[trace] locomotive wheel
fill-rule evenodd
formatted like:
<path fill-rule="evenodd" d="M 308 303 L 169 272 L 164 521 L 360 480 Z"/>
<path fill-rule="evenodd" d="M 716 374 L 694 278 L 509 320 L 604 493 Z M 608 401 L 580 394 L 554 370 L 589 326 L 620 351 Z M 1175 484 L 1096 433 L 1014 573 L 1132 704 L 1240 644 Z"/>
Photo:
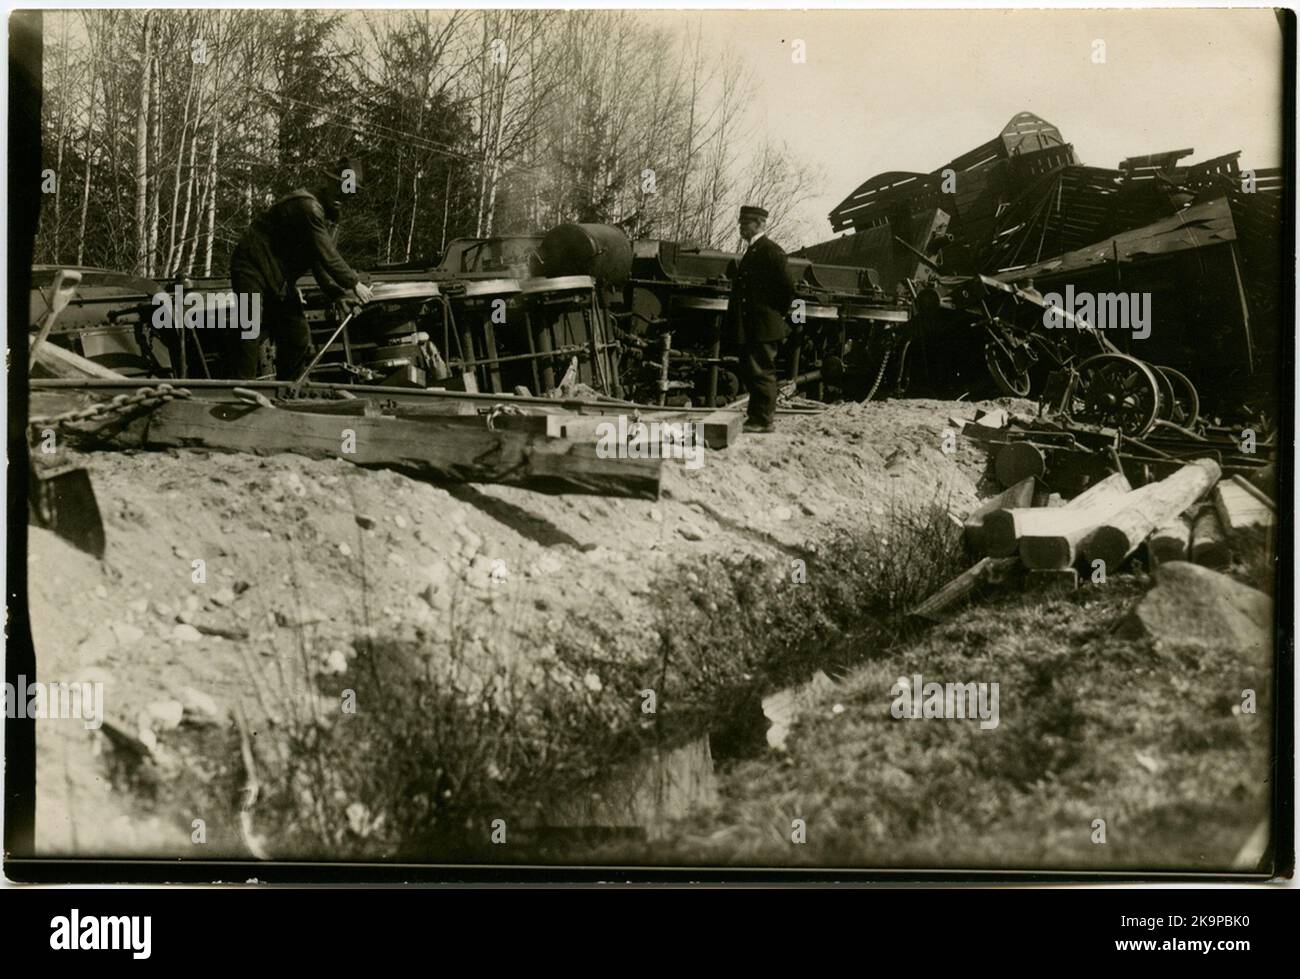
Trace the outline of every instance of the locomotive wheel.
<path fill-rule="evenodd" d="M 1167 414 L 1163 410 L 1160 417 L 1186 428 L 1193 428 L 1199 416 L 1199 397 L 1194 385 L 1185 375 L 1173 368 L 1162 366 L 1156 366 L 1152 369 L 1170 390 L 1172 402 Z"/>
<path fill-rule="evenodd" d="M 1091 357 L 1078 366 L 1079 379 L 1072 414 L 1077 420 L 1112 427 L 1131 437 L 1140 437 L 1150 431 L 1158 416 L 1160 405 L 1160 387 L 1153 370 L 1141 361 L 1123 354 L 1107 353 Z"/>
<path fill-rule="evenodd" d="M 1032 386 L 1029 371 L 1020 367 L 1013 358 L 1000 344 L 991 342 L 985 345 L 985 359 L 986 365 L 997 387 L 1004 395 L 1022 398 L 1028 397 Z"/>
<path fill-rule="evenodd" d="M 1176 398 L 1172 384 L 1167 376 L 1163 374 L 1159 368 L 1152 364 L 1152 370 L 1159 389 L 1159 407 L 1157 417 L 1163 421 L 1173 421 L 1176 404 Z"/>

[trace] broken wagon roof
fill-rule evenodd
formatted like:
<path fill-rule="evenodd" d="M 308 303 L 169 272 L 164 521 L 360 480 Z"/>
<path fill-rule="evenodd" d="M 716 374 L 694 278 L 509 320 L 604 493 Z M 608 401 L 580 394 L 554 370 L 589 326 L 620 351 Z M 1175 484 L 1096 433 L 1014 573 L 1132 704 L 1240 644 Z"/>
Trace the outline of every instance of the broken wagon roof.
<path fill-rule="evenodd" d="M 937 195 L 945 171 L 968 174 L 972 171 L 981 171 L 993 164 L 1053 149 L 1067 153 L 1066 162 L 1078 162 L 1059 129 L 1031 112 L 1023 111 L 1014 115 L 995 137 L 926 173 L 907 171 L 888 171 L 875 175 L 860 185 L 833 209 L 829 216 L 833 231 L 837 232 L 849 227 L 862 229 L 883 218 L 888 206 L 899 200 Z"/>
<path fill-rule="evenodd" d="M 1123 232 L 1040 263 L 1002 272 L 996 278 L 1003 281 L 1016 281 L 1031 277 L 1047 277 L 1102 266 L 1116 261 L 1133 262 L 1146 257 L 1234 242 L 1238 238 L 1226 197 L 1190 206 L 1170 216 L 1139 228 Z"/>

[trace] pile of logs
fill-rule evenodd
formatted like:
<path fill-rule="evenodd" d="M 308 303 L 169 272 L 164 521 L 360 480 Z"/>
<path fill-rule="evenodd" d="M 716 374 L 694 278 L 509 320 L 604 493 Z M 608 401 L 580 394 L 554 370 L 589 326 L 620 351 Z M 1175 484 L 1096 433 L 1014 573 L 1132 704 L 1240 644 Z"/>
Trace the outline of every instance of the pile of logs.
<path fill-rule="evenodd" d="M 1148 567 L 1163 561 L 1190 560 L 1219 570 L 1231 565 L 1234 548 L 1252 528 L 1260 528 L 1267 540 L 1275 522 L 1275 505 L 1265 492 L 1238 474 L 1224 478 L 1220 463 L 1212 457 L 1183 462 L 1164 477 L 1134 489 L 1123 470 L 1109 473 L 1063 504 L 1042 490 L 1038 477 L 1029 474 L 980 506 L 963 521 L 967 543 L 981 560 L 914 609 L 912 614 L 938 622 L 980 585 L 1006 580 L 1022 569 L 1027 588 L 1070 591 L 1078 587 L 1080 568 L 1088 580 L 1104 580 L 1102 576 L 1115 573 L 1144 546 Z"/>

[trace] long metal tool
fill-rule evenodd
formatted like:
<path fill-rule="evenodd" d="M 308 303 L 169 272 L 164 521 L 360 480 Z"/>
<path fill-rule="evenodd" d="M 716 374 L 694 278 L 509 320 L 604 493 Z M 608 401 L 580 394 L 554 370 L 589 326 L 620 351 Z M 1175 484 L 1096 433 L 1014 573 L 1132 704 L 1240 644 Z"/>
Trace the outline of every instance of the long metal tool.
<path fill-rule="evenodd" d="M 379 283 L 373 289 L 372 302 L 377 302 L 410 299 L 432 300 L 441 296 L 441 291 L 435 283 Z M 339 323 L 327 342 L 318 348 L 317 352 L 305 369 L 290 387 L 296 395 L 325 353 L 337 340 L 353 319 L 365 309 L 364 304 L 353 308 Z"/>
<path fill-rule="evenodd" d="M 328 349 L 336 342 L 338 338 L 360 310 L 354 310 L 346 315 L 339 323 L 329 340 L 319 347 L 311 361 L 291 386 L 292 393 L 297 394 L 302 386 Z"/>

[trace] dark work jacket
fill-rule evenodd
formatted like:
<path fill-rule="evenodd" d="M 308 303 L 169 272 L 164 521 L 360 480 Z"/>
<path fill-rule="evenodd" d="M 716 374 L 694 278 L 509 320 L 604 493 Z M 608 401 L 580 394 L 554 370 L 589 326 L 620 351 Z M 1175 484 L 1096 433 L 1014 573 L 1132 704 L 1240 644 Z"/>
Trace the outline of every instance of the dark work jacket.
<path fill-rule="evenodd" d="M 334 238 L 335 225 L 328 219 L 325 208 L 315 194 L 300 188 L 283 197 L 257 218 L 241 238 L 232 256 L 232 267 L 254 275 L 280 299 L 287 299 L 299 278 L 309 270 L 328 297 L 336 298 L 354 287 L 360 279 L 338 252 Z"/>
<path fill-rule="evenodd" d="M 787 318 L 795 293 L 788 272 L 786 254 L 780 246 L 764 235 L 751 244 L 739 262 L 732 282 L 728 308 L 729 340 L 734 343 L 758 342 L 773 343 L 783 340 L 787 334 Z"/>

